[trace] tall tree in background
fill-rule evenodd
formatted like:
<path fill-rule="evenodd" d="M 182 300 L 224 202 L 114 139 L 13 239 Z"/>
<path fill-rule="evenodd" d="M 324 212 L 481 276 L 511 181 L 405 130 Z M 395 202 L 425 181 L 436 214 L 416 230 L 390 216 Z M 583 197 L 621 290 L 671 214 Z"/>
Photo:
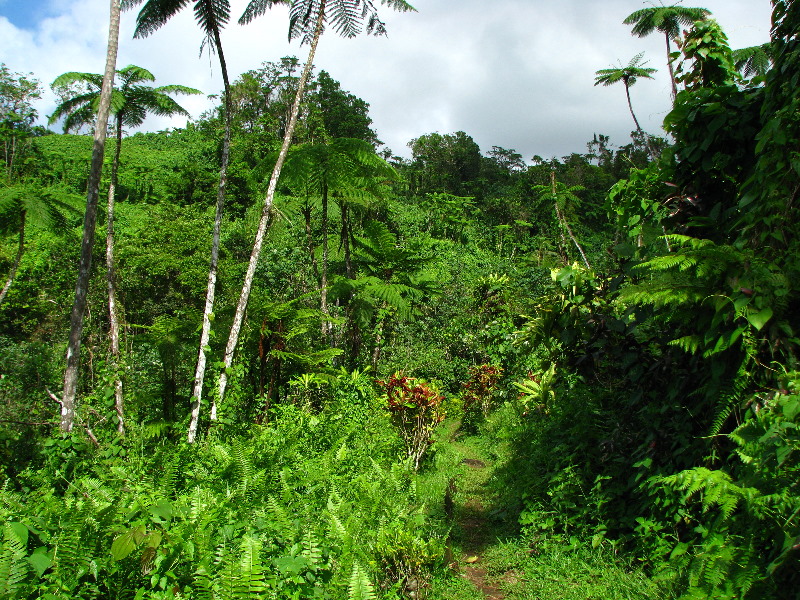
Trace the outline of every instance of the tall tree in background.
<path fill-rule="evenodd" d="M 628 106 L 638 132 L 643 131 L 633 110 L 630 95 L 630 87 L 634 85 L 639 78 L 647 78 L 652 79 L 652 73 L 656 72 L 656 69 L 650 68 L 645 68 L 641 62 L 644 53 L 639 53 L 624 67 L 620 66 L 615 68 L 603 69 L 596 71 L 595 86 L 601 84 L 605 86 L 612 85 L 622 80 L 625 88 Z"/>
<path fill-rule="evenodd" d="M 224 93 L 225 122 L 218 190 L 212 237 L 212 245 L 205 306 L 204 309 L 198 357 L 193 386 L 191 415 L 187 441 L 193 442 L 196 435 L 206 367 L 215 297 L 219 252 L 221 223 L 224 206 L 230 150 L 231 128 L 231 108 L 229 76 L 221 42 L 220 32 L 230 18 L 230 4 L 228 0 L 196 0 L 194 4 L 195 17 L 206 37 L 201 48 L 208 42 L 218 56 L 223 80 Z M 188 4 L 190 0 L 147 0 L 137 18 L 137 25 L 134 37 L 147 37 L 165 24 Z M 134 6 L 139 4 L 144 0 L 125 0 L 126 5 Z M 275 4 L 287 0 L 274 0 Z"/>
<path fill-rule="evenodd" d="M 115 194 L 123 136 L 123 127 L 139 127 L 149 112 L 160 116 L 189 115 L 169 94 L 202 94 L 199 90 L 179 85 L 170 85 L 154 88 L 144 83 L 154 81 L 155 77 L 149 70 L 133 65 L 129 65 L 116 72 L 121 83 L 113 89 L 110 109 L 115 121 L 116 142 L 108 194 L 107 215 L 106 258 L 112 368 L 116 373 L 120 368 L 119 311 L 116 294 L 114 258 L 114 220 Z M 67 72 L 58 77 L 51 86 L 55 90 L 61 90 L 61 96 L 69 96 L 69 89 L 77 84 L 81 92 L 68 97 L 57 107 L 49 119 L 50 124 L 64 117 L 64 130 L 77 129 L 93 121 L 100 99 L 103 77 L 99 74 L 76 72 Z M 121 378 L 117 372 L 115 379 L 115 408 L 118 420 L 118 431 L 120 435 L 124 434 L 124 404 Z"/>
<path fill-rule="evenodd" d="M 290 11 L 289 40 L 301 37 L 301 43 L 310 43 L 309 54 L 299 81 L 290 119 L 278 157 L 271 176 L 248 267 L 224 355 L 224 365 L 219 384 L 219 399 L 223 400 L 227 383 L 227 370 L 231 367 L 251 289 L 253 279 L 263 243 L 279 177 L 291 143 L 300 105 L 320 37 L 323 32 L 326 21 L 332 25 L 335 31 L 344 37 L 351 38 L 361 33 L 365 20 L 367 34 L 381 35 L 386 33 L 385 24 L 379 19 L 373 0 L 292 0 Z M 239 22 L 243 24 L 248 23 L 274 5 L 276 0 L 251 0 Z M 381 0 L 381 3 L 402 12 L 416 10 L 404 0 Z M 212 419 L 216 419 L 216 405 L 212 405 Z"/>
<path fill-rule="evenodd" d="M 41 98 L 41 90 L 39 81 L 18 73 L 12 73 L 4 63 L 0 63 L 0 147 L 2 147 L 3 174 L 9 183 L 13 181 L 18 172 L 18 160 L 21 154 L 27 146 L 26 142 L 32 137 L 32 126 L 38 115 L 33 106 L 33 101 Z"/>
<path fill-rule="evenodd" d="M 66 357 L 67 365 L 65 370 L 63 395 L 61 401 L 61 430 L 67 433 L 72 431 L 74 423 L 80 359 L 81 338 L 84 314 L 86 308 L 96 224 L 100 182 L 104 155 L 107 126 L 111 103 L 112 89 L 116 65 L 121 7 L 120 0 L 111 0 L 106 65 L 102 83 L 95 127 L 92 159 L 88 182 L 87 200 L 84 220 L 80 262 L 74 302 L 70 319 L 70 332 Z"/>
<path fill-rule="evenodd" d="M 679 6 L 665 6 L 661 5 L 638 10 L 629 15 L 622 23 L 629 25 L 633 25 L 632 34 L 642 38 L 656 31 L 664 33 L 665 37 L 667 53 L 667 62 L 670 74 L 673 102 L 677 94 L 677 85 L 671 58 L 671 40 L 676 39 L 680 36 L 682 26 L 690 26 L 696 21 L 706 19 L 712 12 L 704 8 L 694 8 Z"/>
<path fill-rule="evenodd" d="M 563 231 L 566 231 L 570 239 L 576 247 L 587 269 L 591 270 L 591 266 L 583 249 L 569 223 L 569 217 L 574 217 L 576 208 L 580 208 L 581 200 L 576 193 L 586 190 L 583 186 L 577 185 L 568 187 L 564 184 L 556 181 L 556 171 L 552 170 L 550 176 L 550 186 L 540 185 L 534 187 L 534 192 L 538 194 L 540 198 L 548 197 L 552 199 L 557 220 L 562 229 L 562 242 L 566 254 L 566 243 L 564 239 Z"/>

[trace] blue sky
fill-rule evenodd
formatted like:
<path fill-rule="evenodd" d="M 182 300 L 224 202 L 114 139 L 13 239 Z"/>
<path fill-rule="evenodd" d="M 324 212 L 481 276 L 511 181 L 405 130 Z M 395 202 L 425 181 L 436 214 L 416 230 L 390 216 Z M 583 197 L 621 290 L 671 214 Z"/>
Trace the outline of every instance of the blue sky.
<path fill-rule="evenodd" d="M 23 29 L 34 29 L 39 22 L 44 18 L 51 15 L 50 4 L 47 0 L 0 0 L 0 16 L 5 16 L 13 24 L 17 27 Z"/>

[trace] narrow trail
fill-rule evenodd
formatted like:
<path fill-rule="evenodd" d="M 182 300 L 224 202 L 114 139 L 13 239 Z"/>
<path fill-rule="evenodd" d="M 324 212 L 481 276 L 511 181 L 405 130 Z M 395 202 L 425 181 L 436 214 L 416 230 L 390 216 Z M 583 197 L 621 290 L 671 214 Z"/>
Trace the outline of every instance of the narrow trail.
<path fill-rule="evenodd" d="M 483 551 L 496 541 L 495 526 L 490 515 L 492 503 L 492 493 L 489 487 L 494 465 L 484 458 L 478 458 L 473 447 L 455 442 L 453 443 L 466 457 L 461 461 L 465 468 L 464 474 L 455 481 L 454 508 L 454 540 L 460 545 L 461 555 L 456 557 L 459 566 L 460 576 L 470 582 L 488 600 L 505 600 L 505 595 L 498 585 L 496 578 L 489 576 L 483 564 Z"/>

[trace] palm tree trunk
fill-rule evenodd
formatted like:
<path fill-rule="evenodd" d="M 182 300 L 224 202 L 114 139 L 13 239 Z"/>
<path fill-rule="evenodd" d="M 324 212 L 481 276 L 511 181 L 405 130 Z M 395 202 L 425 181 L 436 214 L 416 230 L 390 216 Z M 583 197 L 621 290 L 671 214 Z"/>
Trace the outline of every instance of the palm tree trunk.
<path fill-rule="evenodd" d="M 313 274 L 317 280 L 320 277 L 315 252 L 313 241 L 313 233 L 311 225 L 311 214 L 312 208 L 308 203 L 300 210 L 304 217 L 307 242 L 307 246 Z"/>
<path fill-rule="evenodd" d="M 20 224 L 18 250 L 10 271 L 7 281 L 0 293 L 0 303 L 1 305 L 8 292 L 18 269 L 24 251 L 25 241 L 25 233 L 26 211 L 22 209 L 20 216 L 21 221 Z"/>
<path fill-rule="evenodd" d="M 667 51 L 667 56 L 668 66 L 670 77 L 672 94 L 673 104 L 674 104 L 677 94 L 677 86 L 673 67 L 672 62 L 670 58 L 671 48 L 669 33 L 665 31 L 665 36 Z"/>
<path fill-rule="evenodd" d="M 373 373 L 377 374 L 378 373 L 377 369 L 381 354 L 381 350 L 383 341 L 384 326 L 385 322 L 385 317 L 379 317 L 379 321 L 378 321 L 375 339 L 372 355 L 372 365 Z"/>
<path fill-rule="evenodd" d="M 221 224 L 224 205 L 230 149 L 231 129 L 231 120 L 230 89 L 226 63 L 223 54 L 219 31 L 215 29 L 214 34 L 216 47 L 219 58 L 224 87 L 225 125 L 217 199 L 212 236 L 212 246 L 207 288 L 206 302 L 204 308 L 199 351 L 194 381 L 190 422 L 187 438 L 188 443 L 193 443 L 196 437 L 203 389 L 205 371 L 207 363 L 206 350 L 209 346 L 211 326 L 211 317 L 214 306 L 219 254 Z"/>
<path fill-rule="evenodd" d="M 106 273 L 107 277 L 111 356 L 111 365 L 115 375 L 114 385 L 115 397 L 115 410 L 118 420 L 117 429 L 120 436 L 124 435 L 125 431 L 124 422 L 124 405 L 122 381 L 119 374 L 120 362 L 120 333 L 116 291 L 116 282 L 114 262 L 114 223 L 115 191 L 118 179 L 118 171 L 122 141 L 122 115 L 118 113 L 116 121 L 117 137 L 108 195 L 107 218 L 106 253 Z"/>
<path fill-rule="evenodd" d="M 74 302 L 70 319 L 70 332 L 66 358 L 67 364 L 64 377 L 64 389 L 61 404 L 61 418 L 60 427 L 63 432 L 71 432 L 74 424 L 80 357 L 81 338 L 91 270 L 92 252 L 95 236 L 98 200 L 111 96 L 117 56 L 120 18 L 120 0 L 111 0 L 110 5 L 109 35 L 107 51 L 107 57 L 94 136 L 92 159 L 88 183 L 87 201 L 84 221 L 80 263 Z"/>
<path fill-rule="evenodd" d="M 348 279 L 354 279 L 355 277 L 352 262 L 350 242 L 350 233 L 349 210 L 346 202 L 343 198 L 341 201 L 341 218 L 342 222 L 341 227 L 341 241 L 343 248 L 345 267 L 345 274 Z"/>
<path fill-rule="evenodd" d="M 314 34 L 306 63 L 299 82 L 293 105 L 289 124 L 285 133 L 281 149 L 277 161 L 273 170 L 264 202 L 254 244 L 240 297 L 235 314 L 223 360 L 224 368 L 220 375 L 218 400 L 223 401 L 227 382 L 227 370 L 231 367 L 251 289 L 256 267 L 259 259 L 271 211 L 278 180 L 290 146 L 296 124 L 304 89 L 311 70 L 316 49 L 323 29 L 325 2 L 320 5 Z M 216 418 L 216 403 L 211 408 L 212 419 Z"/>
<path fill-rule="evenodd" d="M 657 158 L 657 154 L 652 144 L 648 135 L 643 131 L 633 110 L 630 95 L 629 86 L 627 80 L 623 80 L 624 84 L 625 84 L 626 96 L 630 112 L 636 125 L 636 131 L 640 133 L 647 147 L 647 150 L 650 155 L 652 161 Z"/>
<path fill-rule="evenodd" d="M 557 216 L 566 230 L 570 238 L 578 250 L 580 254 L 587 269 L 592 269 L 583 250 L 572 231 L 571 228 L 557 204 L 556 205 Z"/>

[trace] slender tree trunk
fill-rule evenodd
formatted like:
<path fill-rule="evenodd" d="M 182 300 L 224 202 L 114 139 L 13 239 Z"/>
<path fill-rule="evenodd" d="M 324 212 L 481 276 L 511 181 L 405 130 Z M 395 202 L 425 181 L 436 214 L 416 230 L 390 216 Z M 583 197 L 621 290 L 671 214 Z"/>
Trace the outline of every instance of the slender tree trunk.
<path fill-rule="evenodd" d="M 556 184 L 555 171 L 551 171 L 551 184 L 557 218 L 567 232 L 571 240 L 578 250 L 587 269 L 592 269 L 583 250 L 577 239 L 574 235 L 565 217 L 559 207 L 556 195 Z"/>
<path fill-rule="evenodd" d="M 670 76 L 672 95 L 673 105 L 677 95 L 677 86 L 673 67 L 672 62 L 670 58 L 671 48 L 669 33 L 665 31 L 665 36 L 667 52 L 667 62 Z"/>
<path fill-rule="evenodd" d="M 341 200 L 341 217 L 342 221 L 341 230 L 341 240 L 343 249 L 345 265 L 345 274 L 348 279 L 355 279 L 352 262 L 350 242 L 350 233 L 349 210 L 347 205 L 344 199 Z"/>
<path fill-rule="evenodd" d="M 107 218 L 106 253 L 106 268 L 107 279 L 111 353 L 112 357 L 111 365 L 114 372 L 115 410 L 118 420 L 117 430 L 120 436 L 125 435 L 124 418 L 124 404 L 122 380 L 119 374 L 120 362 L 120 332 L 118 310 L 116 294 L 116 277 L 114 261 L 114 222 L 115 194 L 118 178 L 118 171 L 122 141 L 122 115 L 118 112 L 116 122 L 116 145 L 112 167 L 111 177 L 108 194 Z"/>
<path fill-rule="evenodd" d="M 199 351 L 193 387 L 190 422 L 187 437 L 188 443 L 194 443 L 197 432 L 207 359 L 206 353 L 209 348 L 212 315 L 214 306 L 219 254 L 221 224 L 224 206 L 227 177 L 227 172 L 229 161 L 232 117 L 231 113 L 229 80 L 220 38 L 219 31 L 215 29 L 214 36 L 222 74 L 224 87 L 225 125 L 217 199 L 212 236 L 212 246 L 207 288 L 206 302 L 204 308 Z"/>
<path fill-rule="evenodd" d="M 329 315 L 327 303 L 328 273 L 328 188 L 326 183 L 323 183 L 322 188 L 322 266 L 320 282 L 320 309 L 322 313 L 321 333 L 324 340 L 330 345 L 330 326 L 327 318 Z"/>
<path fill-rule="evenodd" d="M 651 160 L 654 160 L 658 157 L 648 135 L 643 131 L 633 110 L 630 95 L 629 86 L 627 80 L 624 80 L 627 101 L 628 103 L 629 109 L 635 123 L 637 132 L 641 134 L 644 141 L 647 147 L 647 150 L 650 155 Z"/>
<path fill-rule="evenodd" d="M 80 359 L 81 338 L 91 270 L 92 252 L 95 236 L 97 209 L 110 104 L 118 47 L 120 15 L 120 0 L 110 0 L 110 19 L 106 66 L 101 91 L 99 109 L 95 129 L 91 167 L 88 182 L 87 202 L 84 220 L 80 262 L 74 302 L 70 319 L 70 333 L 66 358 L 67 364 L 64 377 L 64 389 L 61 404 L 61 420 L 60 427 L 63 432 L 72 432 L 74 423 Z"/>
<path fill-rule="evenodd" d="M 26 211 L 22 209 L 20 217 L 21 221 L 19 233 L 19 240 L 17 253 L 11 268 L 8 279 L 0 293 L 0 303 L 1 305 L 8 292 L 17 272 L 24 251 L 25 243 L 25 233 Z"/>
<path fill-rule="evenodd" d="M 629 87 L 627 80 L 624 81 L 628 106 L 633 119 L 635 123 L 636 129 L 639 132 L 643 133 L 637 118 L 633 110 L 630 96 Z"/>
<path fill-rule="evenodd" d="M 292 109 L 289 125 L 285 133 L 282 146 L 277 161 L 273 170 L 264 202 L 262 212 L 242 290 L 235 314 L 224 356 L 224 368 L 220 375 L 218 400 L 223 401 L 227 382 L 227 370 L 231 367 L 251 289 L 256 267 L 259 259 L 268 223 L 279 176 L 286 158 L 296 124 L 304 89 L 313 64 L 314 57 L 324 24 L 324 13 L 325 3 L 321 3 L 313 37 L 307 60 L 299 82 Z M 212 419 L 216 419 L 216 404 L 212 404 Z"/>
<path fill-rule="evenodd" d="M 315 248 L 313 242 L 313 233 L 311 223 L 311 213 L 312 209 L 310 205 L 306 204 L 301 210 L 304 217 L 308 251 L 312 269 L 315 278 L 319 279 L 320 275 L 315 254 Z"/>
<path fill-rule="evenodd" d="M 381 317 L 378 323 L 375 340 L 375 343 L 372 354 L 372 367 L 373 371 L 377 376 L 377 367 L 380 359 L 383 340 L 383 336 L 385 320 L 385 317 Z"/>

